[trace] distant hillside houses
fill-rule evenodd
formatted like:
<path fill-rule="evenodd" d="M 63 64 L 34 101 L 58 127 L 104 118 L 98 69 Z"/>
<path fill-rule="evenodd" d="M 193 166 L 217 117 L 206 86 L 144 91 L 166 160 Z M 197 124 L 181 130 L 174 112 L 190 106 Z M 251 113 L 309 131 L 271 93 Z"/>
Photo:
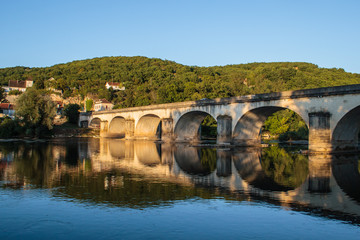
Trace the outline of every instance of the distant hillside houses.
<path fill-rule="evenodd" d="M 25 92 L 27 88 L 32 87 L 33 85 L 33 81 L 31 80 L 20 81 L 16 80 L 9 80 L 8 86 L 3 86 L 3 87 L 5 90 L 5 92 L 9 92 L 13 90 L 17 90 L 23 92 Z"/>
<path fill-rule="evenodd" d="M 94 105 L 94 110 L 97 111 L 105 111 L 112 110 L 114 106 L 112 103 L 105 99 L 101 99 L 97 101 L 96 101 Z"/>
<path fill-rule="evenodd" d="M 15 115 L 14 105 L 9 103 L 0 103 L 0 117 L 2 118 L 7 117 L 11 117 L 9 118 L 14 119 Z"/>
<path fill-rule="evenodd" d="M 114 89 L 112 90 L 115 90 L 124 91 L 125 89 L 124 85 L 123 87 L 122 84 L 114 82 L 106 82 L 105 86 L 107 89 L 112 88 Z"/>

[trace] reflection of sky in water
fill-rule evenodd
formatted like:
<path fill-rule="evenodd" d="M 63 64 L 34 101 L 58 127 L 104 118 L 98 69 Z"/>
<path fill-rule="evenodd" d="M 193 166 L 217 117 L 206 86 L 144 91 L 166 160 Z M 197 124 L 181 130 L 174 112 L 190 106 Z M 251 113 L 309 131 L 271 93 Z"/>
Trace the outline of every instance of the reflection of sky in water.
<path fill-rule="evenodd" d="M 15 194 L 5 190 L 0 194 L 2 213 L 7 216 L 6 221 L 1 221 L 0 230 L 0 236 L 6 238 L 47 239 L 55 237 L 60 238 L 85 238 L 85 237 L 106 239 L 110 238 L 143 239 L 155 238 L 164 239 L 183 239 L 187 238 L 200 239 L 208 238 L 213 239 L 232 239 L 236 238 L 247 239 L 291 239 L 297 237 L 303 239 L 358 239 L 360 229 L 356 226 L 344 224 L 338 221 L 334 221 L 285 210 L 281 208 L 261 203 L 223 201 L 223 199 L 192 199 L 185 201 L 178 201 L 167 207 L 138 209 L 124 208 L 109 208 L 103 205 L 75 202 L 68 199 L 52 198 L 46 191 L 34 190 L 27 194 Z"/>
<path fill-rule="evenodd" d="M 44 238 L 54 236 L 65 236 L 67 231 L 72 232 L 74 237 L 111 237 L 142 238 L 146 237 L 177 238 L 206 238 L 234 237 L 251 238 L 265 238 L 273 237 L 287 239 L 293 235 L 312 238 L 337 238 L 341 236 L 351 240 L 360 230 L 352 225 L 345 225 L 341 222 L 345 219 L 360 224 L 359 190 L 357 181 L 359 160 L 358 156 L 324 157 L 310 156 L 310 162 L 304 160 L 304 156 L 295 154 L 296 150 L 285 150 L 281 148 L 266 149 L 238 150 L 190 148 L 184 145 L 170 146 L 146 142 L 131 142 L 115 140 L 81 140 L 64 143 L 26 145 L 20 144 L 0 144 L 1 151 L 0 186 L 0 206 L 1 216 L 8 216 L 0 221 L 0 236 L 6 236 L 10 238 L 35 237 L 38 233 Z M 355 183 L 347 184 L 355 179 Z M 19 232 L 19 227 L 25 231 Z"/>

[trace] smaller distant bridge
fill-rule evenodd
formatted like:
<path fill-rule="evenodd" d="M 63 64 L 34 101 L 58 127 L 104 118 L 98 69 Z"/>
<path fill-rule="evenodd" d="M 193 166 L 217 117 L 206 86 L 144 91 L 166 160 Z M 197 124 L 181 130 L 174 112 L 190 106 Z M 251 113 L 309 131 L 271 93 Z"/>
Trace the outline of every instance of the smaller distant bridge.
<path fill-rule="evenodd" d="M 358 137 L 360 124 L 360 84 L 343 86 L 301 90 L 264 94 L 250 95 L 228 98 L 208 99 L 175 103 L 154 105 L 80 114 L 79 125 L 98 125 L 102 137 L 122 137 L 126 139 L 137 139 L 160 140 L 167 142 L 196 142 L 200 140 L 200 124 L 207 115 L 212 116 L 217 122 L 217 144 L 230 144 L 242 146 L 255 146 L 261 144 L 261 128 L 267 118 L 275 112 L 284 109 L 290 109 L 299 115 L 305 122 L 309 129 L 309 151 L 314 152 L 323 152 L 353 150 L 358 150 Z"/>

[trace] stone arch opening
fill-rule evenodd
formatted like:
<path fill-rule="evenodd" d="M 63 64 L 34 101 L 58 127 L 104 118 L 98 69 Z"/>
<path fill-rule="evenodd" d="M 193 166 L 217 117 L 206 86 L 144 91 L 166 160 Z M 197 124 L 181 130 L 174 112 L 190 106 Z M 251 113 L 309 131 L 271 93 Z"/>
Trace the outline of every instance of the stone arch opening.
<path fill-rule="evenodd" d="M 101 119 L 99 118 L 93 118 L 90 122 L 89 127 L 92 128 L 100 129 L 100 127 Z"/>
<path fill-rule="evenodd" d="M 175 126 L 174 133 L 176 137 L 176 141 L 184 142 L 186 141 L 195 142 L 203 140 L 216 139 L 217 123 L 215 119 L 209 114 L 205 112 L 199 111 L 193 111 L 184 114 L 178 121 Z M 214 133 L 215 130 L 215 135 Z"/>
<path fill-rule="evenodd" d="M 108 134 L 113 137 L 125 138 L 125 118 L 119 116 L 112 119 L 109 125 L 109 132 Z"/>
<path fill-rule="evenodd" d="M 142 117 L 141 117 L 136 126 L 135 133 L 136 138 L 152 139 L 156 140 L 161 138 L 161 119 L 157 115 L 149 114 Z"/>
<path fill-rule="evenodd" d="M 360 105 L 350 111 L 342 117 L 336 126 L 333 132 L 332 137 L 332 148 L 335 150 L 358 150 L 359 137 L 360 125 Z"/>
<path fill-rule="evenodd" d="M 236 145 L 251 146 L 259 146 L 263 138 L 277 138 L 282 141 L 289 140 L 308 140 L 308 127 L 301 116 L 292 110 L 286 108 L 273 106 L 271 107 L 262 107 L 250 110 L 239 119 L 235 127 L 233 134 L 233 141 Z M 268 119 L 274 122 L 267 123 L 266 127 L 263 126 Z"/>

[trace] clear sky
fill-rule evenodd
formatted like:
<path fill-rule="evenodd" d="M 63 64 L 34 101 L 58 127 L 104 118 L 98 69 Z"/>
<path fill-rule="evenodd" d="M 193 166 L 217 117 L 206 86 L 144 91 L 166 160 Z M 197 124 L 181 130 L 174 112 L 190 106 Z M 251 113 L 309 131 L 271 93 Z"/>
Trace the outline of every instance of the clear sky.
<path fill-rule="evenodd" d="M 260 62 L 298 61 L 314 63 L 321 67 L 342 68 L 349 72 L 360 73 L 360 0 L 354 0 L 184 0 L 42 0 L 0 0 L 0 68 L 17 66 L 44 67 L 72 61 L 105 56 L 144 56 L 170 60 L 187 65 L 208 66 Z"/>

